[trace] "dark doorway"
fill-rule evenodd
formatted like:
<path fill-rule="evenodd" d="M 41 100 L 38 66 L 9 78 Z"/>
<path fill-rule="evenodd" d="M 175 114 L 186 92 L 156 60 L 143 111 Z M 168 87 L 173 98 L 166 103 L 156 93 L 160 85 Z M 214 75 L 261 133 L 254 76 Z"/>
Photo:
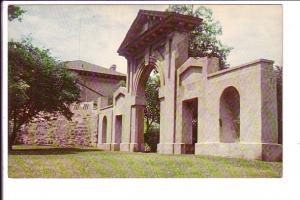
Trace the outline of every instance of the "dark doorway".
<path fill-rule="evenodd" d="M 184 152 L 182 153 L 190 154 L 194 154 L 195 152 L 195 144 L 197 143 L 198 133 L 198 100 L 199 99 L 196 98 L 184 101 L 183 100 L 182 111 L 182 132 L 183 142 L 185 145 Z"/>

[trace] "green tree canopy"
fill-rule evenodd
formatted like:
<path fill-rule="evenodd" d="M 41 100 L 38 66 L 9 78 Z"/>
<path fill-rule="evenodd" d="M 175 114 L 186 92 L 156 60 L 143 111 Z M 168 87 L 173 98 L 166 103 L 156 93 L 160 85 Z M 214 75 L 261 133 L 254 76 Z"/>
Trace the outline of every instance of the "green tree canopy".
<path fill-rule="evenodd" d="M 159 142 L 159 127 L 153 125 L 158 125 L 160 122 L 160 107 L 159 94 L 160 80 L 159 73 L 155 70 L 154 70 L 149 77 L 147 83 L 146 81 L 145 95 L 146 103 L 144 112 L 145 120 L 145 131 L 144 136 L 145 142 L 150 149 L 150 151 L 156 151 L 157 147 L 157 143 Z"/>
<path fill-rule="evenodd" d="M 223 68 L 226 66 L 226 61 L 227 57 L 232 49 L 232 48 L 222 44 L 220 40 L 217 39 L 217 36 L 222 35 L 222 28 L 220 22 L 213 19 L 213 14 L 211 10 L 203 6 L 201 6 L 194 10 L 193 5 L 170 5 L 166 11 L 171 11 L 186 15 L 189 15 L 203 19 L 203 23 L 199 26 L 194 29 L 191 34 L 189 50 L 190 50 L 189 54 L 193 57 L 215 57 L 219 58 L 220 62 L 220 67 Z"/>
<path fill-rule="evenodd" d="M 60 114 L 64 115 L 67 119 L 71 119 L 72 113 L 69 108 L 70 104 L 78 100 L 80 91 L 76 85 L 75 80 L 70 71 L 67 70 L 63 63 L 58 61 L 50 55 L 49 50 L 40 48 L 33 46 L 30 39 L 26 39 L 20 42 L 12 41 L 8 42 L 8 96 L 9 100 L 8 111 L 9 119 L 13 127 L 11 132 L 9 145 L 10 149 L 14 141 L 16 133 L 22 125 L 28 123 L 41 113 Z"/>
<path fill-rule="evenodd" d="M 11 150 L 13 144 L 17 133 L 21 126 L 29 122 L 39 115 L 43 115 L 47 119 L 53 114 L 63 114 L 67 119 L 71 119 L 72 113 L 69 108 L 71 103 L 78 101 L 80 93 L 80 91 L 75 82 L 75 77 L 72 76 L 71 72 L 66 69 L 64 63 L 60 62 L 51 56 L 49 50 L 32 46 L 32 38 L 27 38 L 19 42 L 13 40 L 8 42 L 8 116 L 12 129 L 9 136 L 9 149 Z M 21 7 L 14 5 L 10 5 L 8 8 L 8 18 L 10 22 L 17 19 L 21 22 L 22 14 L 26 12 Z"/>
<path fill-rule="evenodd" d="M 22 19 L 22 15 L 27 11 L 25 11 L 19 6 L 13 5 L 9 5 L 8 8 L 8 19 L 9 21 L 13 21 L 14 19 L 18 19 L 18 21 L 21 21 Z"/>
<path fill-rule="evenodd" d="M 146 107 L 144 113 L 146 120 L 146 133 L 147 133 L 153 123 L 159 123 L 160 119 L 160 111 L 159 92 L 160 82 L 159 75 L 160 74 L 155 71 L 154 72 L 151 76 L 150 75 L 146 84 L 145 93 L 146 103 Z"/>

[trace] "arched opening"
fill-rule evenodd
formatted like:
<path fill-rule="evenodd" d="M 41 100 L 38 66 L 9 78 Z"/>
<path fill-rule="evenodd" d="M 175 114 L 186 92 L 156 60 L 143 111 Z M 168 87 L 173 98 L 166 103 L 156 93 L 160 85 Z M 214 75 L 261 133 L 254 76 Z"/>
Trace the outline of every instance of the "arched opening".
<path fill-rule="evenodd" d="M 239 142 L 240 136 L 240 96 L 238 90 L 234 87 L 230 86 L 224 90 L 220 98 L 220 116 L 219 120 L 220 134 L 220 141 L 224 143 L 230 143 Z"/>
<path fill-rule="evenodd" d="M 138 137 L 139 141 L 140 151 L 151 152 L 157 152 L 157 144 L 159 143 L 160 121 L 160 102 L 159 98 L 160 78 L 160 74 L 154 65 L 149 65 L 144 67 L 143 72 L 142 72 L 139 80 L 137 86 L 136 94 L 140 97 L 143 97 L 145 100 L 142 114 L 137 117 L 140 118 L 136 121 L 142 122 L 143 129 L 142 127 Z"/>
<path fill-rule="evenodd" d="M 107 143 L 107 118 L 108 117 L 104 116 L 102 122 L 102 143 Z"/>

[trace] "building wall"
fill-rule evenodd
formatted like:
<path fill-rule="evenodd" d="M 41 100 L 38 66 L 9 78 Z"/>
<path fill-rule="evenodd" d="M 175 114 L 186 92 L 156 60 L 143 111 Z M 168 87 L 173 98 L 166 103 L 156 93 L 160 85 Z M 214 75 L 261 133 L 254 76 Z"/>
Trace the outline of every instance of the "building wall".
<path fill-rule="evenodd" d="M 112 96 L 119 86 L 121 81 L 126 79 L 126 77 L 120 77 L 116 78 L 110 77 L 104 77 L 91 73 L 87 74 L 81 73 L 83 72 L 71 71 L 74 73 L 81 83 L 105 96 L 101 101 L 99 101 L 100 95 L 83 86 L 79 85 L 81 91 L 80 98 L 81 103 L 76 105 L 72 105 L 71 108 L 74 113 L 71 121 L 68 121 L 64 116 L 60 115 L 55 119 L 51 121 L 47 121 L 42 119 L 37 119 L 36 122 L 29 124 L 18 133 L 17 141 L 22 144 L 56 145 L 57 146 L 72 146 L 76 145 L 91 146 L 96 146 L 98 142 L 98 111 L 99 107 L 107 106 L 108 104 L 112 104 Z M 108 120 L 108 126 L 111 126 L 111 122 Z"/>
<path fill-rule="evenodd" d="M 206 102 L 205 99 L 205 95 L 203 91 L 205 91 L 205 76 L 203 75 L 203 71 L 205 63 L 205 58 L 197 59 L 193 58 L 189 58 L 177 71 L 177 90 L 176 105 L 177 109 L 176 116 L 176 142 L 177 146 L 175 153 L 179 154 L 184 153 L 188 150 L 190 145 L 185 142 L 186 138 L 190 137 L 183 127 L 187 126 L 186 122 L 187 122 L 184 118 L 190 115 L 190 110 L 185 110 L 183 106 L 184 102 L 194 99 L 198 100 L 198 131 L 203 132 L 203 116 L 206 111 L 205 106 Z"/>
<path fill-rule="evenodd" d="M 120 87 L 120 84 L 122 80 L 113 78 L 114 77 L 102 77 L 95 74 L 90 74 L 92 73 L 86 74 L 81 73 L 83 72 L 72 72 L 75 73 L 78 78 L 79 81 L 86 86 L 93 89 L 94 90 L 100 94 L 98 94 L 81 85 L 79 85 L 81 93 L 80 94 L 80 101 L 82 102 L 97 101 L 97 99 L 102 95 L 98 95 L 101 94 L 108 97 L 112 97 L 114 92 Z M 124 75 L 123 81 L 127 79 Z"/>
<path fill-rule="evenodd" d="M 198 144 L 196 144 L 196 154 L 215 155 L 221 156 L 238 157 L 250 159 L 280 160 L 282 151 L 281 147 L 278 143 L 277 118 L 277 108 L 276 89 L 274 89 L 276 85 L 273 74 L 273 62 L 266 60 L 259 60 L 232 69 L 224 70 L 209 74 L 207 74 L 207 84 L 205 84 L 205 107 L 206 111 L 202 118 L 202 122 L 199 122 L 199 126 L 203 126 L 202 132 L 198 131 Z M 233 87 L 238 91 L 240 98 L 240 136 L 238 142 L 226 143 L 220 141 L 220 99 L 223 91 L 228 87 Z M 263 149 L 267 146 L 270 150 Z"/>
<path fill-rule="evenodd" d="M 111 106 L 106 106 L 100 110 L 98 125 L 98 142 L 97 146 L 102 149 L 107 150 L 111 150 L 111 145 L 109 144 L 113 143 L 113 111 Z M 104 127 L 103 125 L 103 121 L 104 117 L 106 117 L 107 123 L 106 131 L 103 131 Z M 102 134 L 106 134 L 106 141 L 104 141 L 102 140 L 103 136 Z"/>
<path fill-rule="evenodd" d="M 93 106 L 93 102 L 83 102 L 83 103 L 72 106 L 72 110 L 74 114 L 71 121 L 68 121 L 64 116 L 60 115 L 55 119 L 51 121 L 47 121 L 40 118 L 35 122 L 31 123 L 25 127 L 19 132 L 17 137 L 17 141 L 22 144 L 31 144 L 61 146 L 96 146 L 98 142 L 98 138 L 97 125 L 98 119 L 97 110 L 95 110 Z"/>
<path fill-rule="evenodd" d="M 273 74 L 273 61 L 262 59 L 236 67 L 220 70 L 218 58 L 196 58 L 188 57 L 188 34 L 175 32 L 161 41 L 146 49 L 137 56 L 128 60 L 128 71 L 129 77 L 127 88 L 119 88 L 114 94 L 114 103 L 111 109 L 112 115 L 112 133 L 111 150 L 132 151 L 143 151 L 143 132 L 144 106 L 145 102 L 144 95 L 144 84 L 153 68 L 159 71 L 161 84 L 159 89 L 160 107 L 160 142 L 158 146 L 158 153 L 167 154 L 178 154 L 190 152 L 193 144 L 195 154 L 245 158 L 250 159 L 281 160 L 282 152 L 282 146 L 278 144 L 277 119 L 277 105 L 275 81 Z M 239 112 L 238 119 L 232 118 L 232 110 L 223 106 L 230 106 L 231 102 L 221 103 L 222 93 L 229 87 L 235 88 L 239 97 Z M 192 123 L 187 124 L 192 115 L 191 110 L 188 105 L 189 101 L 193 101 L 193 105 L 197 105 L 198 116 L 197 131 L 197 144 L 192 143 L 191 129 Z M 226 123 L 227 130 L 222 129 L 222 133 L 229 134 L 225 141 L 220 139 L 222 120 Z M 119 124 L 117 118 L 122 115 L 122 133 L 118 136 Z M 239 123 L 238 134 L 234 128 L 235 123 Z M 232 141 L 227 139 L 236 135 L 240 136 Z M 226 113 L 221 120 L 220 112 Z M 185 102 L 187 106 L 183 106 Z"/>
<path fill-rule="evenodd" d="M 218 70 L 218 59 L 214 58 L 188 58 L 177 70 L 177 79 L 176 106 L 176 126 L 174 138 L 168 135 L 168 131 L 164 131 L 172 128 L 172 120 L 166 117 L 174 113 L 172 103 L 161 109 L 161 116 L 170 120 L 162 121 L 160 125 L 165 128 L 160 130 L 160 134 L 161 142 L 170 142 L 165 145 L 160 145 L 160 149 L 159 153 L 176 154 L 186 153 L 190 151 L 191 147 L 191 136 L 186 132 L 190 132 L 188 127 L 186 118 L 191 115 L 190 111 L 183 104 L 191 100 L 197 101 L 198 109 L 198 115 L 197 142 L 194 147 L 195 154 L 206 155 L 211 155 L 252 159 L 260 159 L 270 161 L 277 161 L 282 159 L 282 146 L 278 143 L 277 120 L 277 106 L 275 81 L 273 71 L 273 62 L 268 60 L 261 59 L 250 63 L 233 68 L 222 70 Z M 112 137 L 110 150 L 133 151 L 141 151 L 143 143 L 140 132 L 143 132 L 141 125 L 143 122 L 140 117 L 143 113 L 144 105 L 143 107 L 144 99 L 140 96 L 135 96 L 127 92 L 127 88 L 119 88 L 114 94 L 114 105 L 108 109 L 112 116 L 111 123 Z M 221 98 L 223 92 L 230 87 L 235 88 L 238 93 L 239 101 L 239 139 L 227 143 L 221 140 L 220 123 L 221 112 L 227 109 L 222 107 Z M 122 128 L 123 130 L 117 143 L 116 136 L 116 117 L 122 115 L 123 119 Z M 164 91 L 164 88 L 160 88 L 160 97 L 164 94 L 171 92 L 172 88 Z M 100 110 L 100 117 L 109 111 L 107 110 Z M 234 120 L 229 117 L 228 120 Z"/>

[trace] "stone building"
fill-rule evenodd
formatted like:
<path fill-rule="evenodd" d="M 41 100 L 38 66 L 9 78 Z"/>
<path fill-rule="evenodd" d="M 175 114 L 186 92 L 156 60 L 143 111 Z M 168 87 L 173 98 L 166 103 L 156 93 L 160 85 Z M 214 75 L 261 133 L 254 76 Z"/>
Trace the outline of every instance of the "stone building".
<path fill-rule="evenodd" d="M 113 93 L 113 105 L 108 105 L 106 97 L 100 97 L 101 107 L 99 111 L 98 138 L 98 148 L 115 151 L 144 151 L 143 137 L 144 127 L 145 83 L 151 71 L 155 69 L 159 72 L 161 85 L 159 90 L 160 106 L 160 140 L 158 146 L 158 153 L 165 154 L 182 154 L 191 152 L 201 155 L 211 155 L 252 159 L 259 159 L 271 161 L 280 160 L 282 155 L 282 145 L 278 144 L 276 83 L 273 72 L 273 60 L 259 59 L 239 66 L 221 70 L 217 58 L 197 58 L 189 56 L 189 34 L 194 27 L 202 23 L 202 19 L 170 12 L 164 12 L 140 10 L 119 48 L 118 53 L 127 59 L 127 76 L 126 87 L 120 87 Z M 192 120 L 195 116 L 197 120 L 197 126 L 192 126 Z"/>
<path fill-rule="evenodd" d="M 120 87 L 122 83 L 126 81 L 126 75 L 116 71 L 116 65 L 111 65 L 109 69 L 93 64 L 84 61 L 78 60 L 73 61 L 69 61 L 65 62 L 67 68 L 73 72 L 77 78 L 77 84 L 79 87 L 81 92 L 80 95 L 80 102 L 97 102 L 97 99 L 102 96 L 112 98 L 114 92 Z"/>
<path fill-rule="evenodd" d="M 18 142 L 24 144 L 54 145 L 57 146 L 95 146 L 98 142 L 98 131 L 97 127 L 98 121 L 99 97 L 106 98 L 106 104 L 112 104 L 112 98 L 113 94 L 122 83 L 126 81 L 126 75 L 123 74 L 116 71 L 116 66 L 112 65 L 109 69 L 102 67 L 80 60 L 70 61 L 66 62 L 66 67 L 75 74 L 77 83 L 80 88 L 80 98 L 81 102 L 76 104 L 71 105 L 71 110 L 74 114 L 71 121 L 68 121 L 64 116 L 60 115 L 51 121 L 47 121 L 42 118 L 38 118 L 32 123 L 22 128 L 17 137 Z"/>

